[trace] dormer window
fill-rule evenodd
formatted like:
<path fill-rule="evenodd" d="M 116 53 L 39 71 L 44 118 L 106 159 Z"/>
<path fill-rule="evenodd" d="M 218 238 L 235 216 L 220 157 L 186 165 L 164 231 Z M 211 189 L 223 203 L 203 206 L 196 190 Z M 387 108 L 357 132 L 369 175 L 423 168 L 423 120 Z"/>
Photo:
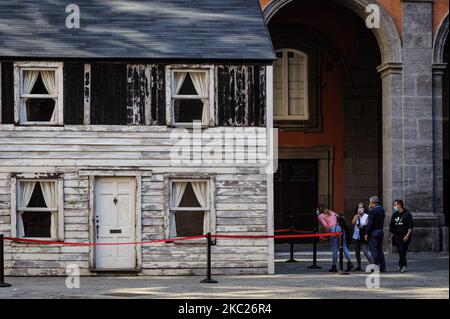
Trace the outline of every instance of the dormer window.
<path fill-rule="evenodd" d="M 15 122 L 24 125 L 55 125 L 62 124 L 63 117 L 62 110 L 62 63 L 15 63 L 15 81 L 16 85 L 15 100 Z"/>
<path fill-rule="evenodd" d="M 171 84 L 168 89 L 170 105 L 168 107 L 168 125 L 175 126 L 182 126 L 191 127 L 193 122 L 198 121 L 202 126 L 206 127 L 210 125 L 213 112 L 213 92 L 211 88 L 211 82 L 213 78 L 213 68 L 178 69 L 174 68 L 170 68 L 168 74 L 171 79 L 167 82 Z"/>

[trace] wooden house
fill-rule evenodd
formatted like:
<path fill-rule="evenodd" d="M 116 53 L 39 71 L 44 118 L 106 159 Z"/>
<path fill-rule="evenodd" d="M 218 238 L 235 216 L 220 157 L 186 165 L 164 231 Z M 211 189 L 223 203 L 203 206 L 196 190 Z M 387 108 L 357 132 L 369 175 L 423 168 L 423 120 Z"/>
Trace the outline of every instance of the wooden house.
<path fill-rule="evenodd" d="M 0 232 L 6 236 L 32 239 L 100 243 L 137 242 L 210 233 L 259 235 L 273 233 L 269 188 L 270 178 L 262 161 L 220 160 L 228 155 L 258 148 L 270 153 L 271 94 L 272 62 L 276 57 L 261 12 L 258 0 L 195 0 L 144 0 L 122 1 L 78 0 L 75 5 L 47 0 L 22 0 L 13 2 L 0 0 Z M 131 272 L 144 275 L 171 275 L 204 274 L 207 242 L 203 239 L 147 245 L 71 246 L 7 242 L 5 249 L 6 271 L 10 276 L 65 275 L 67 266 L 76 264 L 83 275 L 94 275 L 104 272 Z M 273 273 L 273 241 L 269 239 L 217 239 L 213 248 L 213 272 L 223 274 Z M 215 162 L 196 157 L 209 143 L 212 135 L 227 144 L 226 133 L 232 134 L 235 146 L 245 145 L 241 150 L 220 148 Z M 174 151 L 187 137 L 189 150 L 179 160 L 174 159 Z"/>

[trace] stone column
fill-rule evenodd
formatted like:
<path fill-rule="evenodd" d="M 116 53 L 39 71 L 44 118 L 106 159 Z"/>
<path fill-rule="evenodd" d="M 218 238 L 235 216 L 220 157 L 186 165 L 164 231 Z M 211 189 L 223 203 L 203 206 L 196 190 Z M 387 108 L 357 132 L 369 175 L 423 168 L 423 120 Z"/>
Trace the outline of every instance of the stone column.
<path fill-rule="evenodd" d="M 434 172 L 433 176 L 434 180 L 434 212 L 436 216 L 439 229 L 440 228 L 445 225 L 445 220 L 443 204 L 443 157 L 444 154 L 443 149 L 443 102 L 444 76 L 446 71 L 447 65 L 446 63 L 435 63 L 433 66 L 433 77 L 432 81 L 433 87 L 433 148 L 434 168 Z"/>
<path fill-rule="evenodd" d="M 433 119 L 433 111 L 432 62 L 433 58 L 432 41 L 432 0 L 402 0 L 403 14 L 403 101 L 401 117 L 402 121 L 401 130 L 402 141 L 398 146 L 403 148 L 402 156 L 396 153 L 393 159 L 394 162 L 402 163 L 402 178 L 403 198 L 408 209 L 412 212 L 416 222 L 416 227 L 411 248 L 415 250 L 439 250 L 438 230 L 436 223 L 437 219 L 434 210 L 435 182 L 434 138 Z"/>
<path fill-rule="evenodd" d="M 382 79 L 382 141 L 382 183 L 383 189 L 382 200 L 387 213 L 386 224 L 387 228 L 392 212 L 392 208 L 391 204 L 395 198 L 403 198 L 403 144 L 402 142 L 403 138 L 402 134 L 403 130 L 402 113 L 402 63 L 386 63 L 378 67 L 378 70 Z M 386 227 L 386 235 L 388 230 Z"/>

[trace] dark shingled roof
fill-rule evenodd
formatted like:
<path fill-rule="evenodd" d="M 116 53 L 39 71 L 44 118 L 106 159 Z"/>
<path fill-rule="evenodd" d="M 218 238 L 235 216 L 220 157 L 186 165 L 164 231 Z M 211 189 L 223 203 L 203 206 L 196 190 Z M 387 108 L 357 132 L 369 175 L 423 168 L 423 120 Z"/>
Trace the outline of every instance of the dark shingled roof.
<path fill-rule="evenodd" d="M 66 58 L 125 58 L 148 59 L 175 59 L 274 60 L 275 56 L 270 38 L 263 20 L 258 0 L 76 0 L 72 1 L 52 0 L 0 0 L 0 56 L 7 57 Z M 73 3 L 80 7 L 80 29 L 66 29 L 66 6 Z"/>

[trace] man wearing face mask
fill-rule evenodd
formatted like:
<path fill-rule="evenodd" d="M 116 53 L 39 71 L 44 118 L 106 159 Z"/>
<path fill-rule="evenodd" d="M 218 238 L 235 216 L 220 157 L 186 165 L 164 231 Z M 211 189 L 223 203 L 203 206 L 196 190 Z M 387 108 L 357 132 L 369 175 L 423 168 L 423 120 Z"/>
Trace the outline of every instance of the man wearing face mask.
<path fill-rule="evenodd" d="M 369 247 L 371 255 L 373 259 L 373 263 L 378 266 L 381 272 L 386 272 L 386 265 L 385 258 L 383 250 L 383 244 L 384 232 L 383 230 L 385 218 L 385 212 L 384 208 L 380 205 L 380 201 L 378 196 L 372 196 L 369 201 L 369 217 L 368 224 L 366 230 L 365 240 L 369 242 Z"/>
<path fill-rule="evenodd" d="M 354 269 L 354 271 L 362 271 L 361 264 L 361 251 L 363 252 L 370 264 L 373 264 L 373 259 L 370 253 L 368 248 L 368 244 L 365 239 L 366 229 L 368 222 L 368 218 L 367 209 L 364 203 L 359 203 L 357 211 L 353 218 L 352 223 L 354 227 L 354 231 L 353 236 L 355 248 L 355 254 L 357 262 L 357 268 Z"/>
<path fill-rule="evenodd" d="M 405 209 L 403 201 L 399 199 L 394 201 L 394 211 L 391 219 L 390 226 L 390 239 L 397 248 L 399 255 L 399 271 L 403 272 L 407 272 L 407 260 L 406 256 L 407 254 L 413 228 L 414 227 L 412 214 L 407 210 Z"/>

